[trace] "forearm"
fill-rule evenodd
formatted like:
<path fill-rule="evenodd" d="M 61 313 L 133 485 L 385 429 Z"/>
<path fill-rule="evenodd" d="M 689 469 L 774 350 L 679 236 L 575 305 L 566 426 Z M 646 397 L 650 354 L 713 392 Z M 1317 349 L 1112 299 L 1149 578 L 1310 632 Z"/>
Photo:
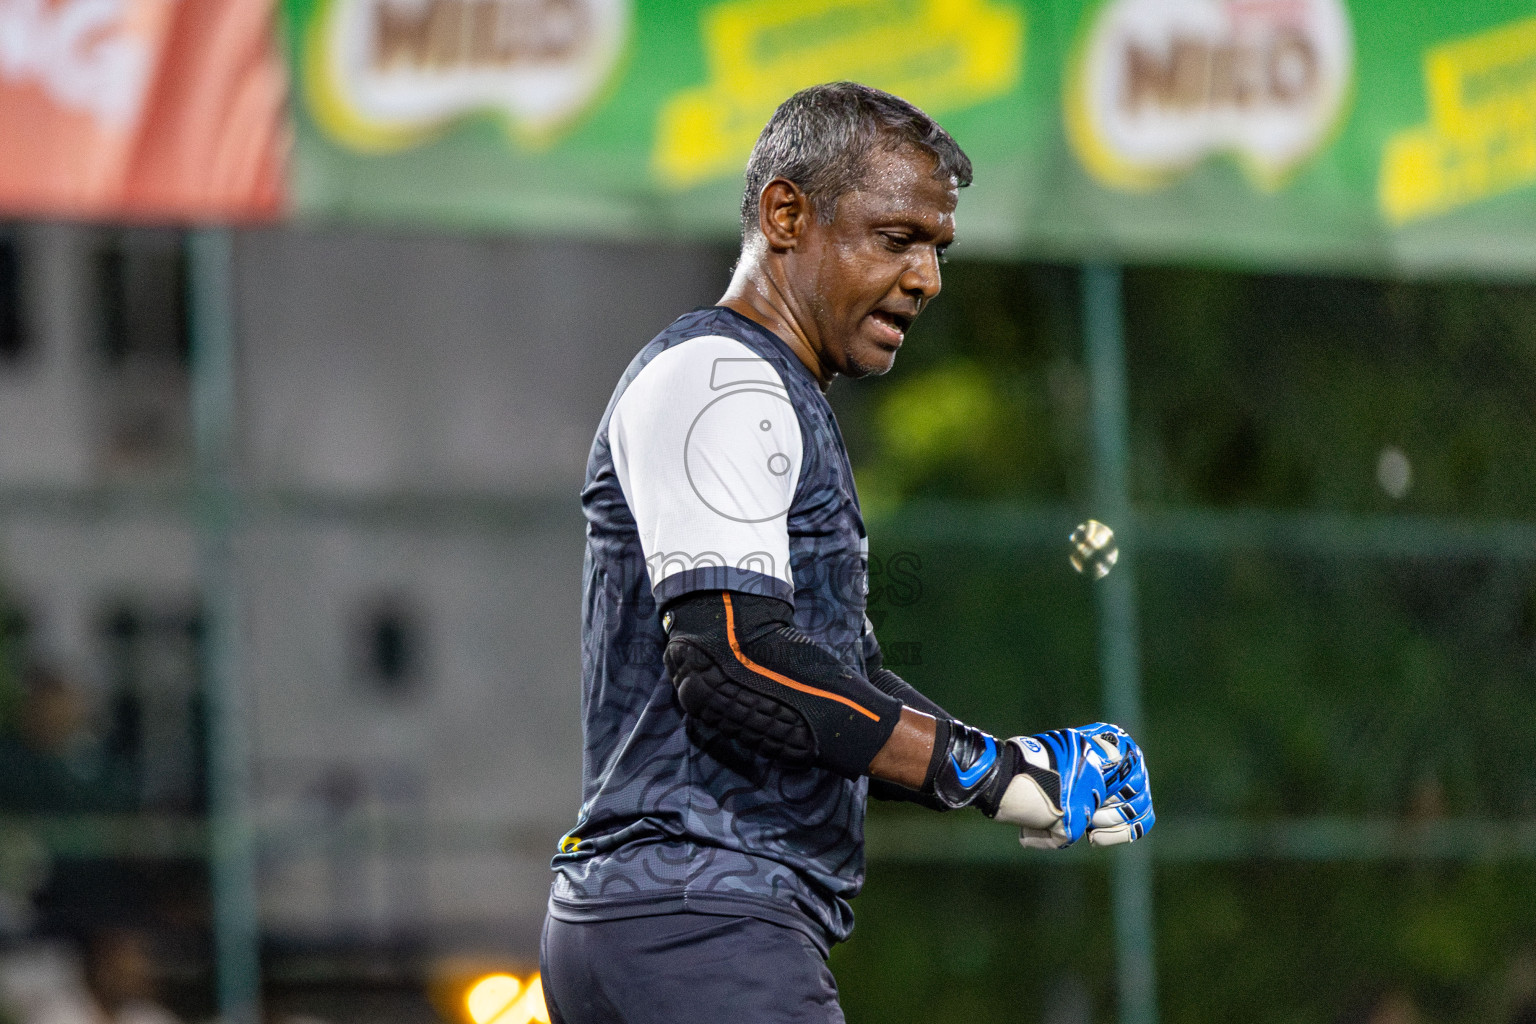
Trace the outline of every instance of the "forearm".
<path fill-rule="evenodd" d="M 935 717 L 904 705 L 897 724 L 889 739 L 870 763 L 869 773 L 872 778 L 891 782 L 913 791 L 921 792 L 930 774 L 935 754 L 937 723 Z"/>
<path fill-rule="evenodd" d="M 950 808 L 922 790 L 922 782 L 916 782 L 915 764 L 921 760 L 922 750 L 913 747 L 909 731 L 905 745 L 898 741 L 879 765 L 884 774 L 875 771 L 873 763 L 868 795 L 878 800 L 914 803 L 931 810 L 942 811 Z M 865 658 L 869 679 L 877 688 L 901 701 L 906 708 L 936 720 L 933 727 L 934 735 L 944 730 L 939 723 L 953 721 L 953 716 L 902 678 L 883 666 L 883 654 L 871 630 L 865 637 Z M 939 753 L 932 749 L 939 746 L 927 732 L 928 727 L 925 723 L 922 730 L 929 749 L 928 776 L 934 774 Z M 893 774 L 907 781 L 896 781 Z"/>

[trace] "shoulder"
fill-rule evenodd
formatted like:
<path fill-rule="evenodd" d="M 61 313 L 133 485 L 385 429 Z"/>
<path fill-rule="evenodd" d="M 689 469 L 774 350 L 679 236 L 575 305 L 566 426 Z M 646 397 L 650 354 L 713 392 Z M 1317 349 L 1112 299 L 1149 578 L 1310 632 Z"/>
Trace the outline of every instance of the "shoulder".
<path fill-rule="evenodd" d="M 774 363 L 741 339 L 723 335 L 703 335 L 691 337 L 656 350 L 635 376 L 630 391 L 639 386 L 653 388 L 662 384 L 697 388 L 707 392 L 720 392 L 739 386 L 758 384 L 786 390 L 784 375 Z"/>
<path fill-rule="evenodd" d="M 738 318 L 724 310 L 703 310 L 681 318 L 647 345 L 631 367 L 615 412 L 629 418 L 638 413 L 660 414 L 669 420 L 687 412 L 694 416 L 716 400 L 741 391 L 768 389 L 781 395 L 789 394 L 787 375 L 773 346 L 744 326 Z"/>
<path fill-rule="evenodd" d="M 684 429 L 706 410 L 723 405 L 743 415 L 754 412 L 754 404 L 765 401 L 788 405 L 795 413 L 769 417 L 799 435 L 798 414 L 816 401 L 803 395 L 808 377 L 787 347 L 765 329 L 727 309 L 712 306 L 682 316 L 653 338 L 635 357 L 616 389 L 599 431 L 599 440 L 609 437 L 612 429 L 633 439 L 657 429 Z"/>

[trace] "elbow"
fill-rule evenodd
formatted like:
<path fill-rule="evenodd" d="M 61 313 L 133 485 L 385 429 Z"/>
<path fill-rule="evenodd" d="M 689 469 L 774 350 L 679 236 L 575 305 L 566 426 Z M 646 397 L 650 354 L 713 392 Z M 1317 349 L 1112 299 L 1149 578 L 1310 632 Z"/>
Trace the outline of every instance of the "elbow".
<path fill-rule="evenodd" d="M 705 735 L 730 740 L 753 753 L 791 767 L 807 767 L 816 763 L 816 741 L 803 717 L 794 708 L 735 683 L 706 652 L 686 640 L 674 640 L 666 647 L 665 660 L 678 701 L 685 717 Z"/>

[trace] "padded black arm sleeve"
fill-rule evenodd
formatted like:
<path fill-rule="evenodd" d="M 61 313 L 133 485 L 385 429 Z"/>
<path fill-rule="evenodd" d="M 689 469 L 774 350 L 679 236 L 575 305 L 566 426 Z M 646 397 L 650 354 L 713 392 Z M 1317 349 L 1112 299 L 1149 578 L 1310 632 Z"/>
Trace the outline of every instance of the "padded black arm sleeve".
<path fill-rule="evenodd" d="M 668 606 L 662 619 L 669 637 L 664 657 L 684 712 L 700 724 L 766 757 L 793 766 L 818 765 L 852 778 L 867 774 L 870 763 L 889 738 L 899 719 L 903 703 L 842 664 L 828 651 L 793 628 L 791 605 L 775 599 L 729 591 L 702 591 L 683 596 Z"/>
<path fill-rule="evenodd" d="M 942 723 L 952 721 L 954 717 L 892 671 L 883 667 L 881 650 L 871 634 L 867 638 L 866 666 L 871 682 L 884 692 L 902 701 L 904 705 L 931 715 Z M 868 793 L 874 799 L 915 803 L 933 810 L 943 811 L 951 809 L 931 795 L 910 789 L 893 782 L 871 778 Z M 942 753 L 941 745 L 936 744 L 936 752 Z M 929 775 L 934 773 L 931 765 Z M 941 726 L 941 738 L 944 731 Z"/>
<path fill-rule="evenodd" d="M 952 719 L 951 715 L 896 674 L 883 666 L 883 652 L 871 628 L 866 624 L 866 632 L 863 638 L 863 649 L 866 672 L 871 683 L 884 692 L 900 700 L 905 705 L 940 719 Z"/>

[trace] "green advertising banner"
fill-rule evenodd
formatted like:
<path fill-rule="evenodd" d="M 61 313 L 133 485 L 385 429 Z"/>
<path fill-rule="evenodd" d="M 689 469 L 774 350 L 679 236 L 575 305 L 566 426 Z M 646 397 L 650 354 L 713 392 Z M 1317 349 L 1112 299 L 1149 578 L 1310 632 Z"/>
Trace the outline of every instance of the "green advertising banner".
<path fill-rule="evenodd" d="M 1521 274 L 1536 271 L 1536 15 L 1528 0 L 1468 0 L 1455 4 L 1409 4 L 1392 0 L 666 0 L 285 0 L 298 127 L 293 193 L 301 217 L 637 237 L 735 235 L 742 165 L 757 133 L 777 102 L 804 85 L 847 77 L 900 93 L 939 118 L 973 157 L 977 180 L 960 202 L 960 251 L 1060 259 L 1197 260 L 1264 266 L 1433 273 Z"/>

